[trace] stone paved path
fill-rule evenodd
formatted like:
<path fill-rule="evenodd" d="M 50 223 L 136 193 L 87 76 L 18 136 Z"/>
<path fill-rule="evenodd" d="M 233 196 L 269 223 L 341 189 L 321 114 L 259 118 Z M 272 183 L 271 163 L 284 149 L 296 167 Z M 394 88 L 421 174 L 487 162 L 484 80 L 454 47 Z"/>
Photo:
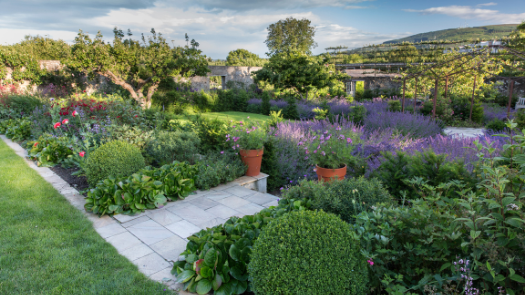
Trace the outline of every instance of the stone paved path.
<path fill-rule="evenodd" d="M 240 185 L 241 181 L 230 182 L 207 191 L 198 191 L 185 199 L 169 203 L 161 209 L 150 210 L 133 216 L 125 215 L 106 216 L 100 217 L 84 210 L 85 199 L 79 192 L 48 168 L 39 167 L 32 161 L 27 158 L 27 151 L 1 134 L 0 138 L 5 142 L 20 156 L 24 158 L 29 166 L 36 171 L 57 190 L 76 208 L 83 212 L 86 217 L 92 222 L 95 229 L 104 239 L 115 247 L 119 253 L 137 265 L 139 270 L 152 279 L 163 283 L 173 289 L 177 289 L 181 286 L 174 282 L 174 277 L 170 272 L 174 261 L 178 260 L 179 254 L 185 250 L 187 237 L 203 229 L 224 223 L 229 217 L 250 215 L 270 206 L 277 205 L 277 197 L 272 195 L 251 190 Z"/>

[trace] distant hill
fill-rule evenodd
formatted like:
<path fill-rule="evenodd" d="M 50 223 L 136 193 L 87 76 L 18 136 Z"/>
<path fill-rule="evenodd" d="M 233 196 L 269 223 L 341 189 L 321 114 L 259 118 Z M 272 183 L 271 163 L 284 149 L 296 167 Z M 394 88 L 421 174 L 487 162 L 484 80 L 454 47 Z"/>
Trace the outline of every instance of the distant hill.
<path fill-rule="evenodd" d="M 408 37 L 387 41 L 382 44 L 390 44 L 406 42 L 416 43 L 417 42 L 438 40 L 457 41 L 474 39 L 478 39 L 486 40 L 495 39 L 507 36 L 519 25 L 517 24 L 505 24 L 501 25 L 495 25 L 465 28 L 450 29 L 435 31 L 413 35 Z"/>

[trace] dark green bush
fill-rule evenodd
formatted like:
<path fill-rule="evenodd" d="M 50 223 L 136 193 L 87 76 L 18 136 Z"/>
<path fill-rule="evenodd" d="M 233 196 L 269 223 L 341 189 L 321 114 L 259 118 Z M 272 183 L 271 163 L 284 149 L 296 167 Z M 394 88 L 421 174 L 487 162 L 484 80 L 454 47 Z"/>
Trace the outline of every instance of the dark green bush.
<path fill-rule="evenodd" d="M 264 92 L 263 92 L 262 96 L 261 113 L 264 115 L 269 115 L 270 113 L 271 104 L 270 103 L 271 98 L 269 93 L 266 91 Z"/>
<path fill-rule="evenodd" d="M 251 260 L 248 266 L 249 278 L 252 284 L 252 290 L 257 294 L 347 294 L 368 294 L 368 270 L 365 259 L 361 255 L 359 242 L 353 239 L 349 226 L 335 215 L 319 211 L 294 211 L 270 222 L 262 231 L 252 250 Z"/>
<path fill-rule="evenodd" d="M 525 110 L 523 109 L 519 109 L 519 110 L 515 112 L 515 122 L 516 122 L 519 129 L 525 129 Z"/>
<path fill-rule="evenodd" d="M 506 124 L 502 120 L 496 119 L 495 119 L 486 124 L 486 129 L 496 131 L 500 131 L 505 129 L 506 128 Z"/>
<path fill-rule="evenodd" d="M 16 119 L 12 121 L 6 129 L 5 132 L 6 137 L 13 140 L 14 141 L 21 141 L 26 140 L 30 138 L 32 134 L 31 129 L 32 131 L 32 126 L 31 121 L 24 119 Z"/>
<path fill-rule="evenodd" d="M 278 163 L 277 152 L 275 146 L 275 141 L 274 137 L 269 137 L 269 139 L 264 145 L 264 154 L 262 160 L 261 168 L 261 172 L 268 174 L 269 176 L 267 179 L 267 187 L 270 192 L 286 184 L 286 180 L 279 177 L 280 174 L 278 168 Z"/>
<path fill-rule="evenodd" d="M 200 140 L 196 133 L 188 131 L 175 130 L 177 131 L 161 131 L 156 134 L 155 139 L 149 141 L 147 144 L 146 150 L 149 156 L 159 165 L 169 164 L 176 160 L 181 162 L 186 161 L 193 163 L 195 154 L 198 153 L 198 148 L 200 144 Z"/>
<path fill-rule="evenodd" d="M 388 107 L 389 111 L 396 112 L 401 111 L 401 102 L 398 100 L 392 100 L 388 101 Z"/>
<path fill-rule="evenodd" d="M 106 127 L 107 133 L 108 131 L 108 136 L 103 139 L 103 142 L 115 141 L 116 140 L 125 141 L 140 149 L 143 152 L 148 142 L 152 139 L 153 135 L 153 130 L 146 130 L 137 126 L 131 127 L 128 125 L 113 125 Z"/>
<path fill-rule="evenodd" d="M 13 112 L 26 116 L 31 114 L 36 107 L 42 107 L 43 103 L 36 97 L 31 95 L 9 95 L 5 101 L 5 102 Z"/>
<path fill-rule="evenodd" d="M 334 181 L 327 183 L 319 182 L 315 181 L 301 180 L 298 185 L 291 187 L 283 192 L 282 198 L 286 199 L 309 200 L 313 209 L 321 209 L 327 212 L 336 214 L 344 221 L 351 222 L 357 214 L 363 211 L 368 210 L 374 205 L 380 203 L 384 203 L 388 204 L 392 203 L 392 198 L 388 192 L 376 178 L 366 179 L 363 176 L 358 178 L 350 178 L 339 181 Z"/>
<path fill-rule="evenodd" d="M 201 146 L 203 151 L 214 150 L 224 150 L 226 146 L 226 134 L 228 134 L 228 124 L 221 120 L 217 118 L 212 119 L 208 119 L 203 117 L 197 117 L 199 118 L 195 121 L 196 131 L 201 141 Z"/>
<path fill-rule="evenodd" d="M 111 176 L 116 178 L 128 176 L 136 172 L 145 167 L 145 162 L 140 150 L 129 143 L 122 141 L 112 141 L 104 144 L 92 152 L 86 160 L 85 171 L 88 181 L 91 186 L 95 186 L 98 182 Z"/>
<path fill-rule="evenodd" d="M 506 107 L 508 104 L 509 97 L 508 93 L 509 92 L 505 93 L 498 92 L 496 95 L 495 100 L 494 102 L 503 107 Z M 514 108 L 516 103 L 517 103 L 518 97 L 517 93 L 512 95 L 511 104 L 511 108 Z"/>
<path fill-rule="evenodd" d="M 299 115 L 297 110 L 297 106 L 295 97 L 292 96 L 287 99 L 288 104 L 283 111 L 283 116 L 285 119 L 289 119 L 294 120 L 299 119 Z"/>
<path fill-rule="evenodd" d="M 210 151 L 201 159 L 197 161 L 198 173 L 199 176 L 196 180 L 196 188 L 206 190 L 215 187 L 222 183 L 230 182 L 246 174 L 246 167 L 237 154 L 230 152 L 221 153 L 217 151 Z"/>
<path fill-rule="evenodd" d="M 473 174 L 466 169 L 462 161 L 453 161 L 451 162 L 446 160 L 447 154 L 436 155 L 431 149 L 426 151 L 417 153 L 414 155 L 408 155 L 402 152 L 397 152 L 395 155 L 389 152 L 381 154 L 386 158 L 372 175 L 379 179 L 393 196 L 398 199 L 402 197 L 402 191 L 407 192 L 407 198 L 417 198 L 413 187 L 406 181 L 415 177 L 419 177 L 428 182 L 429 185 L 437 186 L 441 183 L 457 180 L 464 182 L 467 186 L 471 188 L 475 187 L 477 181 Z"/>
<path fill-rule="evenodd" d="M 44 134 L 35 141 L 30 141 L 26 143 L 26 148 L 28 151 L 28 155 L 32 160 L 36 160 L 38 166 L 47 167 L 51 167 L 57 165 L 65 160 L 73 154 L 72 145 L 68 137 L 53 137 L 48 134 Z"/>
<path fill-rule="evenodd" d="M 257 104 L 249 104 L 246 110 L 246 112 L 251 113 L 260 114 L 261 112 L 261 105 Z"/>

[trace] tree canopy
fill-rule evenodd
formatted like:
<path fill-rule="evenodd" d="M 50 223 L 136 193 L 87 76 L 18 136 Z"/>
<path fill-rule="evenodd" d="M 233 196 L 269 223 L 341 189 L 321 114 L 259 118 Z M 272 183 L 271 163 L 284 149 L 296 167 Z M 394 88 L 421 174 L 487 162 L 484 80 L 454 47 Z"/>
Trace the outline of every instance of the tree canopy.
<path fill-rule="evenodd" d="M 233 50 L 228 53 L 226 65 L 231 66 L 263 66 L 268 60 L 262 59 L 256 54 L 252 53 L 245 49 L 236 49 L 238 50 Z"/>
<path fill-rule="evenodd" d="M 149 37 L 142 36 L 142 42 L 130 39 L 123 40 L 125 34 L 115 27 L 113 44 L 105 43 L 100 31 L 93 40 L 86 34 L 81 31 L 78 34 L 72 47 L 71 57 L 67 62 L 67 67 L 92 75 L 97 74 L 105 77 L 127 90 L 133 98 L 145 108 L 151 107 L 151 98 L 163 79 L 179 75 L 186 77 L 198 75 L 203 77 L 208 72 L 207 59 L 198 48 L 198 44 L 195 40 L 191 40 L 191 46 L 171 48 L 161 34 L 152 29 Z M 132 35 L 128 29 L 128 36 Z"/>
<path fill-rule="evenodd" d="M 280 89 L 287 89 L 296 90 L 304 99 L 304 95 L 308 96 L 308 92 L 314 89 L 319 89 L 327 87 L 333 87 L 342 83 L 339 81 L 349 76 L 337 71 L 334 64 L 330 63 L 330 56 L 327 54 L 317 57 L 308 55 L 298 51 L 292 51 L 290 52 L 284 52 L 273 55 L 260 71 L 255 72 L 254 80 L 256 83 L 261 82 L 266 82 Z"/>
<path fill-rule="evenodd" d="M 304 53 L 311 54 L 311 50 L 317 46 L 317 44 L 314 40 L 315 32 L 315 27 L 311 26 L 311 21 L 307 19 L 298 20 L 292 17 L 290 17 L 284 20 L 280 20 L 276 23 L 272 24 L 267 28 L 268 34 L 267 38 L 265 42 L 268 47 L 269 51 L 267 54 L 269 56 L 280 53 L 290 51 L 298 51 Z"/>

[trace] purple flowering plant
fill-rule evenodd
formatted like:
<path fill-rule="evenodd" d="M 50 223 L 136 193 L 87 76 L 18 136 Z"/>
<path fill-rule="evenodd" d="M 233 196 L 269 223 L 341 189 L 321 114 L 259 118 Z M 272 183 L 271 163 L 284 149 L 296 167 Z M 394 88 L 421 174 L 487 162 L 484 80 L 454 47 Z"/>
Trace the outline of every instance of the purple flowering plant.
<path fill-rule="evenodd" d="M 239 121 L 239 124 L 231 128 L 229 132 L 226 136 L 226 141 L 228 146 L 231 146 L 232 150 L 236 151 L 241 150 L 259 150 L 263 149 L 268 137 L 267 133 L 262 127 L 257 125 L 248 126 Z"/>
<path fill-rule="evenodd" d="M 309 140 L 308 144 L 304 149 L 307 156 L 313 164 L 323 168 L 327 168 L 334 169 L 343 168 L 348 161 L 352 156 L 353 145 L 358 138 L 356 134 L 350 130 L 343 131 L 341 127 L 338 126 L 334 129 L 330 129 L 323 132 L 318 132 Z M 299 140 L 298 146 L 305 144 L 307 143 Z"/>

